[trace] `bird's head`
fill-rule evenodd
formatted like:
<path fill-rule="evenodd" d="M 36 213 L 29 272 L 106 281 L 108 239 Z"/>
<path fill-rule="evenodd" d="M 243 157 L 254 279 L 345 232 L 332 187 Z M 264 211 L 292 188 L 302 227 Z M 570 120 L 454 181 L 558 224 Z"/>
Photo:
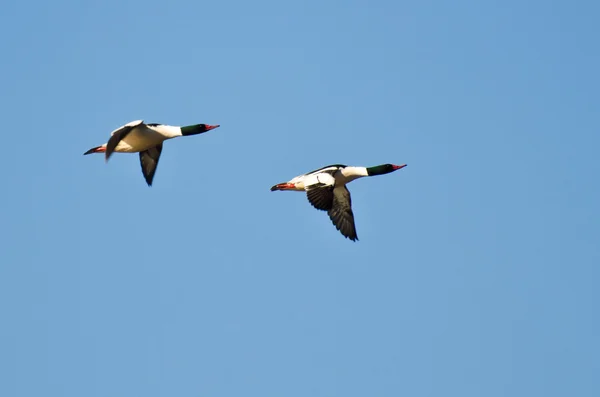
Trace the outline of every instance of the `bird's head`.
<path fill-rule="evenodd" d="M 369 167 L 367 168 L 367 172 L 369 176 L 381 175 L 390 173 L 398 170 L 407 166 L 407 164 L 398 165 L 392 164 L 384 164 L 379 166 Z"/>
<path fill-rule="evenodd" d="M 220 127 L 220 125 L 219 125 L 197 124 L 196 125 L 192 125 L 181 127 L 181 132 L 183 136 L 187 136 L 199 134 L 203 133 L 216 128 Z"/>

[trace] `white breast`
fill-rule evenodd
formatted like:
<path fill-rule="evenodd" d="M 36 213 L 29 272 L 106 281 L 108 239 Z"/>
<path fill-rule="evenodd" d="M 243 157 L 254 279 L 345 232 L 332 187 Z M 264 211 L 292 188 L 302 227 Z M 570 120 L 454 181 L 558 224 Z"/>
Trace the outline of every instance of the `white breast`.
<path fill-rule="evenodd" d="M 160 132 L 142 125 L 133 129 L 125 138 L 121 140 L 117 146 L 115 151 L 120 152 L 140 152 L 156 146 L 165 140 L 171 138 Z"/>
<path fill-rule="evenodd" d="M 354 180 L 359 178 L 369 176 L 365 167 L 357 167 L 349 166 L 342 169 L 336 173 L 335 177 L 338 184 L 346 184 Z"/>

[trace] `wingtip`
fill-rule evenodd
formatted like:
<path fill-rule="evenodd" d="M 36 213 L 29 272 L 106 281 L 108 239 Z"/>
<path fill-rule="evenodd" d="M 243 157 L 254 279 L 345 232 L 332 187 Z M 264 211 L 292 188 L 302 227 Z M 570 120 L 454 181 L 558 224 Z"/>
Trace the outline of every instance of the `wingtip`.
<path fill-rule="evenodd" d="M 148 187 L 152 187 L 153 179 L 154 178 L 150 178 L 143 174 L 143 171 L 142 173 L 144 177 L 144 180 Z"/>

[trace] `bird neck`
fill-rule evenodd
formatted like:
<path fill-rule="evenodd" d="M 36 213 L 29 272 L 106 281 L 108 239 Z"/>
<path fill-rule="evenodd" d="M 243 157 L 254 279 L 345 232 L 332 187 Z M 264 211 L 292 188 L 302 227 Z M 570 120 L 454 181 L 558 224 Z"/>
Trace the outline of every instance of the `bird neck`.
<path fill-rule="evenodd" d="M 148 125 L 148 128 L 157 132 L 161 135 L 166 139 L 169 139 L 177 137 L 182 135 L 180 127 L 167 125 L 155 124 L 157 125 Z"/>
<path fill-rule="evenodd" d="M 346 167 L 341 169 L 340 171 L 343 176 L 344 180 L 345 178 L 346 183 L 350 182 L 356 179 L 368 176 L 367 169 L 364 167 L 360 167 L 348 166 Z"/>

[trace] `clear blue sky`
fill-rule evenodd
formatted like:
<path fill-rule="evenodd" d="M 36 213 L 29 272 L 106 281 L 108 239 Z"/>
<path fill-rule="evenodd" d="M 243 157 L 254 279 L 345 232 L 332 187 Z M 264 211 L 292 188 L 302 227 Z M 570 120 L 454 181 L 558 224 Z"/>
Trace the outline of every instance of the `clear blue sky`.
<path fill-rule="evenodd" d="M 600 325 L 598 314 L 600 269 L 599 54 L 598 48 L 600 5 L 592 1 L 209 1 L 42 1 L 4 3 L 0 17 L 0 103 L 3 119 L 0 249 L 0 395 L 8 397 L 254 396 L 261 397 L 393 397 L 600 396 Z M 360 241 L 352 244 L 336 231 L 325 214 L 310 207 L 304 194 L 269 192 L 269 186 L 330 163 L 369 166 L 390 162 L 409 166 L 393 174 L 353 182 L 350 186 Z M 111 130 L 135 119 L 171 124 L 220 123 L 221 128 L 203 135 L 166 142 L 152 189 L 145 186 L 136 155 L 115 155 L 107 165 L 101 156 L 81 156 L 86 149 L 105 142 Z"/>

